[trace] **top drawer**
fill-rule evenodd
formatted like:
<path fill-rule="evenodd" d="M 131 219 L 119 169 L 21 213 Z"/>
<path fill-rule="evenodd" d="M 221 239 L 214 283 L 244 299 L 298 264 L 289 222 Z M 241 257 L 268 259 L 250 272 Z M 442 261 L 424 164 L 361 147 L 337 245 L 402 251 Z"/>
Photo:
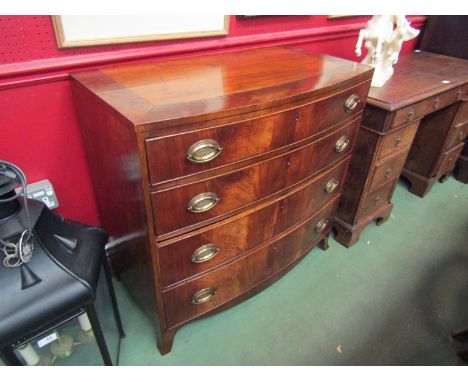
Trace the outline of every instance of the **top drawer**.
<path fill-rule="evenodd" d="M 395 117 L 393 122 L 393 126 L 397 126 L 404 123 L 410 122 L 454 103 L 462 100 L 464 90 L 461 88 L 455 88 L 439 95 L 431 97 L 420 102 L 404 108 L 396 112 Z"/>
<path fill-rule="evenodd" d="M 283 148 L 313 136 L 359 113 L 363 108 L 367 97 L 368 83 L 366 82 L 328 98 L 323 99 L 308 105 L 264 117 L 231 124 L 160 138 L 146 139 L 146 146 L 150 181 L 152 185 L 225 166 Z M 359 98 L 359 103 L 352 102 Z"/>

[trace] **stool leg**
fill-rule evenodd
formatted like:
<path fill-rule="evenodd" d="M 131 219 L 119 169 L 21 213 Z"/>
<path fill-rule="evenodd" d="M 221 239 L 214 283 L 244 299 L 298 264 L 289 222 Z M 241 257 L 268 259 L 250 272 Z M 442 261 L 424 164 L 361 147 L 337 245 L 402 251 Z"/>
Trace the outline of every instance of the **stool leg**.
<path fill-rule="evenodd" d="M 112 281 L 112 277 L 108 263 L 107 259 L 104 254 L 103 266 L 106 278 L 111 299 L 112 303 L 114 317 L 119 331 L 120 337 L 123 338 L 125 337 L 125 334 L 121 320 L 121 318 L 118 306 Z"/>
<path fill-rule="evenodd" d="M 0 351 L 0 355 L 1 357 L 7 365 L 12 366 L 22 366 L 23 364 L 13 351 L 10 351 L 3 349 L 1 350 Z"/>
<path fill-rule="evenodd" d="M 93 331 L 105 365 L 108 366 L 112 366 L 112 360 L 108 350 L 102 330 L 95 310 L 93 305 L 87 305 L 87 313 L 91 323 Z"/>

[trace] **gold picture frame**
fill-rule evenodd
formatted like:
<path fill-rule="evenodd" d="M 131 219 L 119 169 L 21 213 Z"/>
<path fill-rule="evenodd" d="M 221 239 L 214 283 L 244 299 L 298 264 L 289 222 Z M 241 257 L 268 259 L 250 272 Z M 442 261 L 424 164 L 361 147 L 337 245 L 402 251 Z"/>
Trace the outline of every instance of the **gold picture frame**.
<path fill-rule="evenodd" d="M 156 33 L 137 35 L 107 37 L 103 38 L 99 37 L 95 38 L 75 39 L 70 39 L 66 37 L 65 28 L 63 22 L 62 16 L 56 15 L 51 16 L 56 38 L 57 44 L 60 49 L 65 48 L 84 47 L 104 45 L 154 41 L 177 39 L 193 38 L 217 36 L 227 35 L 229 32 L 229 24 L 230 16 L 223 16 L 223 25 L 222 29 L 216 30 L 208 30 L 186 31 L 170 33 Z"/>

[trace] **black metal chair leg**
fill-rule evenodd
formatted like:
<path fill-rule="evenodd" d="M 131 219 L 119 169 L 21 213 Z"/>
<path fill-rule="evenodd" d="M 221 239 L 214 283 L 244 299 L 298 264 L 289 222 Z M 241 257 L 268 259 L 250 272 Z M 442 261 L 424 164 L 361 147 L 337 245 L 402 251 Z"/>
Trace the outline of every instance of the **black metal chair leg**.
<path fill-rule="evenodd" d="M 108 350 L 102 330 L 95 310 L 93 305 L 87 305 L 87 313 L 91 323 L 93 331 L 105 365 L 108 366 L 112 366 L 112 360 Z"/>
<path fill-rule="evenodd" d="M 123 338 L 125 337 L 125 333 L 123 327 L 119 310 L 112 281 L 112 277 L 109 265 L 105 257 L 103 261 L 103 266 L 106 278 L 111 299 L 112 303 L 114 317 L 119 331 L 120 337 Z"/>
<path fill-rule="evenodd" d="M 0 356 L 4 361 L 7 365 L 12 366 L 19 366 L 23 365 L 19 358 L 16 355 L 13 351 L 3 350 L 0 351 Z"/>

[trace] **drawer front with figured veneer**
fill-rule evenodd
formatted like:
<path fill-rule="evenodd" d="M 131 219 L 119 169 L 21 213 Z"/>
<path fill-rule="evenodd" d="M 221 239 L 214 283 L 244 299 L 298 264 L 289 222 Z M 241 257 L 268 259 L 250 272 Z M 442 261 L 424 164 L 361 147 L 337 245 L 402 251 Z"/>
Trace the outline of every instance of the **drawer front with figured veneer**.
<path fill-rule="evenodd" d="M 196 228 L 211 223 L 222 216 L 245 207 L 286 189 L 312 176 L 334 162 L 344 157 L 351 151 L 359 120 L 317 141 L 295 150 L 237 171 L 167 190 L 152 193 L 153 208 L 155 219 L 156 234 L 161 240 L 168 234 L 187 227 Z"/>
<path fill-rule="evenodd" d="M 368 84 L 364 83 L 333 96 L 323 99 L 302 107 L 243 122 L 200 130 L 166 137 L 146 139 L 146 149 L 151 183 L 155 184 L 222 167 L 280 149 L 309 138 L 343 122 L 348 119 L 357 116 L 362 109 L 367 95 Z"/>
<path fill-rule="evenodd" d="M 278 200 L 274 200 L 269 204 L 244 214 L 207 228 L 190 234 L 184 237 L 157 243 L 161 278 L 163 286 L 167 286 L 210 269 L 231 259 L 269 240 L 290 228 L 295 224 L 306 219 L 316 211 L 331 200 L 339 196 L 349 159 L 348 158 L 335 167 L 316 177 L 309 183 Z"/>
<path fill-rule="evenodd" d="M 320 210 L 309 220 L 297 226 L 263 247 L 215 270 L 181 285 L 162 292 L 166 315 L 166 324 L 170 329 L 189 320 L 218 308 L 233 299 L 264 283 L 301 258 L 325 236 L 331 229 L 337 204 L 335 200 Z"/>

